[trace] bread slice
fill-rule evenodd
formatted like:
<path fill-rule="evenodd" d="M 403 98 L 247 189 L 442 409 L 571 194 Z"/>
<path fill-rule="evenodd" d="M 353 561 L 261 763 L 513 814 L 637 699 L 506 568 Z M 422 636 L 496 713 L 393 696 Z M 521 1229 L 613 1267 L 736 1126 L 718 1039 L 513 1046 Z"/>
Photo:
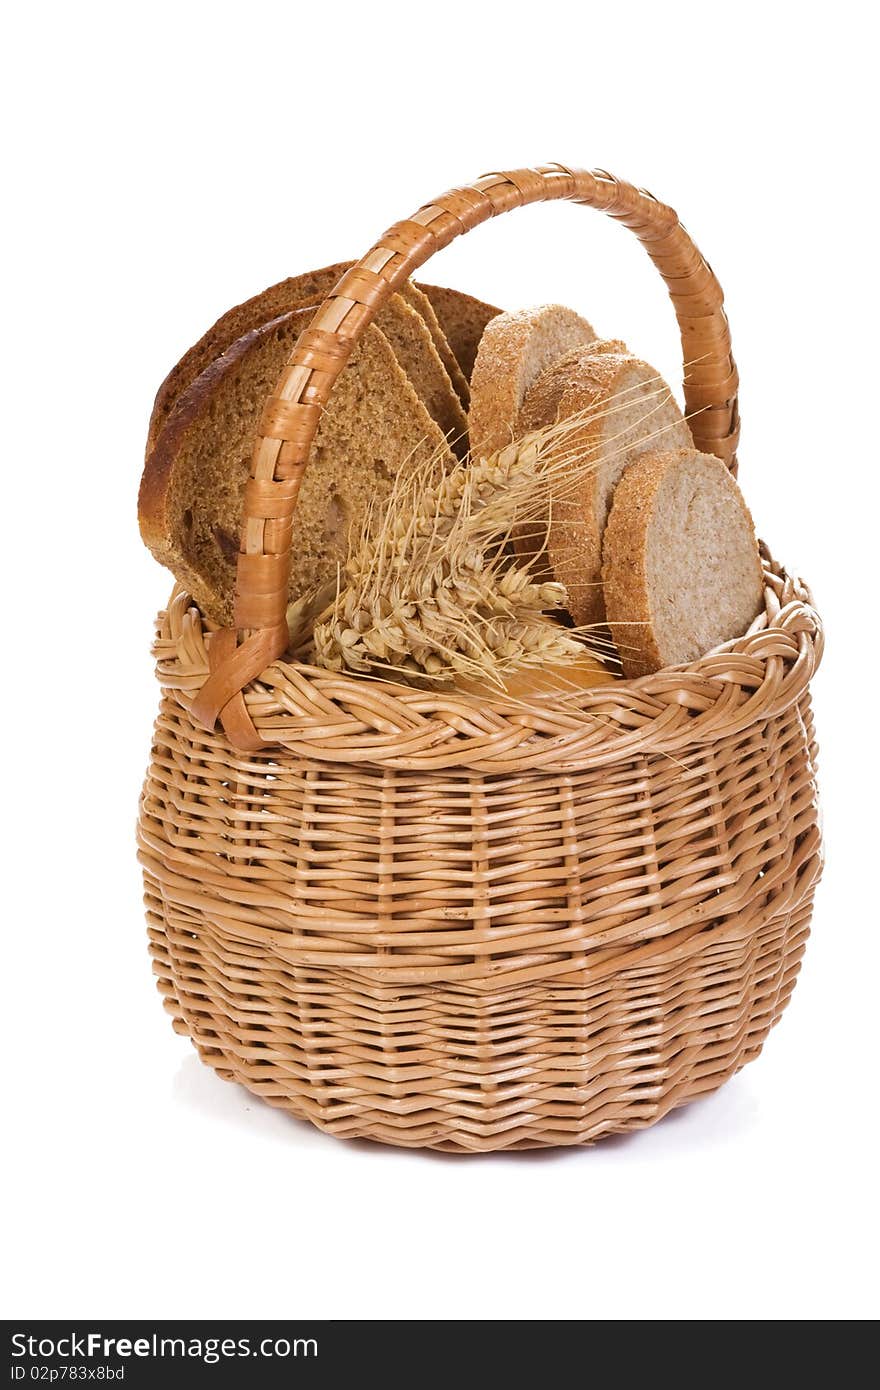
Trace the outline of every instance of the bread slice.
<path fill-rule="evenodd" d="M 516 430 L 517 436 L 552 425 L 556 420 L 562 395 L 567 390 L 575 388 L 584 380 L 588 364 L 596 355 L 630 355 L 622 340 L 595 339 L 587 344 L 573 349 L 559 357 L 542 372 L 526 395 L 518 419 Z"/>
<path fill-rule="evenodd" d="M 440 325 L 465 377 L 469 381 L 472 374 L 479 344 L 487 324 L 502 311 L 458 290 L 417 282 L 417 288 L 423 292 L 431 303 Z"/>
<path fill-rule="evenodd" d="M 406 281 L 401 292 L 407 303 L 420 314 L 424 320 L 433 341 L 434 345 L 464 410 L 468 409 L 470 397 L 469 383 L 462 370 L 445 334 L 432 304 L 422 289 L 411 281 Z"/>
<path fill-rule="evenodd" d="M 375 320 L 376 324 L 384 333 L 404 370 L 432 418 L 451 442 L 456 453 L 462 458 L 467 450 L 467 417 L 434 345 L 424 319 L 407 301 L 403 294 L 394 294 Z"/>
<path fill-rule="evenodd" d="M 260 414 L 301 331 L 311 320 L 313 309 L 296 310 L 244 335 L 208 367 L 182 395 L 145 466 L 138 502 L 142 537 L 157 559 L 174 572 L 207 616 L 223 624 L 230 624 L 245 485 Z M 400 470 L 436 454 L 439 468 L 451 459 L 446 441 L 401 368 L 383 332 L 370 325 L 340 377 L 321 422 L 301 490 L 293 527 L 293 564 L 289 590 L 292 599 L 334 575 L 346 553 L 349 528 L 362 522 L 368 505 L 383 502 Z"/>
<path fill-rule="evenodd" d="M 639 454 L 660 449 L 693 447 L 690 431 L 667 385 L 648 364 L 626 353 L 610 351 L 591 352 L 589 345 L 554 364 L 535 383 L 525 401 L 519 419 L 534 421 L 533 428 L 583 416 L 583 423 L 559 445 L 561 453 L 572 461 L 568 473 L 563 467 L 548 510 L 515 532 L 514 539 L 520 557 L 534 557 L 546 541 L 546 550 L 538 565 L 567 587 L 570 612 L 578 625 L 594 625 L 606 620 L 601 579 L 602 539 L 614 489 L 623 471 Z"/>
<path fill-rule="evenodd" d="M 156 396 L 148 428 L 146 455 L 150 455 L 160 432 L 179 398 L 210 364 L 245 333 L 274 319 L 300 305 L 315 303 L 321 294 L 320 286 L 330 279 L 332 287 L 351 263 L 343 262 L 284 280 L 232 308 L 222 315 L 183 356 L 162 382 Z"/>
<path fill-rule="evenodd" d="M 485 457 L 508 444 L 516 436 L 518 419 L 526 393 L 543 370 L 568 350 L 593 341 L 596 335 L 590 324 L 571 310 L 559 305 L 546 306 L 500 314 L 487 325 L 479 345 L 471 380 L 471 402 L 468 420 L 471 448 L 475 455 Z"/>
<path fill-rule="evenodd" d="M 148 429 L 147 454 L 151 451 L 178 398 L 209 364 L 245 333 L 297 308 L 319 305 L 353 262 L 341 262 L 284 280 L 228 311 L 191 347 L 162 383 L 156 397 Z M 406 344 L 406 358 L 400 364 L 408 371 L 428 380 L 426 403 L 446 433 L 450 429 L 456 437 L 462 435 L 466 425 L 463 406 L 443 365 L 432 327 L 436 318 L 429 303 L 425 313 L 431 312 L 432 322 L 424 317 L 424 331 L 398 324 L 398 335 Z M 405 300 L 421 316 L 424 299 L 412 286 L 404 286 L 402 291 L 380 315 L 379 326 L 388 333 L 391 321 L 399 317 L 401 301 Z M 438 323 L 436 331 L 443 335 Z M 447 344 L 445 350 L 452 356 Z"/>
<path fill-rule="evenodd" d="M 724 642 L 743 635 L 761 609 L 763 589 L 762 568 L 752 518 L 736 482 L 725 465 L 715 457 L 692 449 L 647 454 L 627 468 L 617 488 L 604 537 L 603 581 L 608 619 L 620 652 L 624 672 L 629 678 L 694 661 Z"/>

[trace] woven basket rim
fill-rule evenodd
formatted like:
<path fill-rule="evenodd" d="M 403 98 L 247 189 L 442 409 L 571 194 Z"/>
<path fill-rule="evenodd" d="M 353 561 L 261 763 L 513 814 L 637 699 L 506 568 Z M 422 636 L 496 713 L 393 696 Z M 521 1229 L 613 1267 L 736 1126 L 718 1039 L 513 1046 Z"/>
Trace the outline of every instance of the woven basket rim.
<path fill-rule="evenodd" d="M 322 761 L 429 770 L 457 766 L 501 775 L 535 768 L 563 772 L 609 763 L 634 752 L 666 753 L 725 735 L 790 707 L 806 687 L 822 655 L 822 626 L 807 585 L 785 571 L 762 545 L 765 578 L 764 609 L 747 632 L 691 664 L 644 676 L 566 693 L 563 699 L 538 693 L 532 698 L 419 689 L 392 682 L 333 672 L 279 658 L 243 691 L 248 712 L 267 747 Z M 204 617 L 179 583 L 158 618 L 154 652 L 160 684 L 188 709 L 208 674 L 210 642 L 216 627 Z"/>

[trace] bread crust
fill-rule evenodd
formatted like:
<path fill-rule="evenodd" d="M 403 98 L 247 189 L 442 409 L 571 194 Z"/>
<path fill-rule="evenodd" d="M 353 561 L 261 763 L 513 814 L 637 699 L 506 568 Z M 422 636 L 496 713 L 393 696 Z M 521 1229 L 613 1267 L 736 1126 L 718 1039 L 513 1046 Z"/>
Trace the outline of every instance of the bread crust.
<path fill-rule="evenodd" d="M 666 475 L 667 467 L 682 451 L 642 456 L 627 470 L 617 487 L 603 541 L 602 582 L 607 617 L 626 678 L 636 678 L 661 668 L 662 662 L 652 627 L 647 572 L 647 536 L 653 511 L 653 503 Z"/>
<path fill-rule="evenodd" d="M 310 306 L 317 308 L 319 296 L 334 285 L 353 262 L 345 261 L 283 280 L 226 311 L 187 351 L 163 380 L 156 395 L 148 427 L 146 455 L 151 453 L 159 434 L 180 396 L 213 361 L 245 334 L 295 309 Z"/>
<path fill-rule="evenodd" d="M 590 324 L 575 312 L 561 305 L 546 305 L 497 315 L 487 326 L 479 345 L 471 381 L 471 403 L 468 422 L 472 453 L 487 456 L 504 447 L 516 436 L 520 412 L 527 392 L 542 371 L 565 352 L 594 340 L 596 335 Z"/>
<path fill-rule="evenodd" d="M 142 538 L 157 560 L 172 570 L 199 603 L 202 596 L 195 591 L 203 587 L 199 577 L 173 545 L 170 534 L 168 506 L 175 462 L 188 430 L 199 417 L 232 368 L 246 357 L 259 340 L 287 318 L 298 325 L 297 337 L 306 328 L 314 313 L 314 308 L 305 308 L 280 316 L 240 337 L 215 358 L 176 401 L 166 424 L 145 462 L 138 493 L 138 520 Z"/>

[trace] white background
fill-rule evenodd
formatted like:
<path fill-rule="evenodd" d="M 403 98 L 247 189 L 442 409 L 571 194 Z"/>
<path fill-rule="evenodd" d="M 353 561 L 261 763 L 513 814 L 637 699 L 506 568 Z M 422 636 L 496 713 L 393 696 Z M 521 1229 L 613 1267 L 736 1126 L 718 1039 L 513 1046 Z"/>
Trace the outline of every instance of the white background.
<path fill-rule="evenodd" d="M 859 1319 L 877 1314 L 877 731 L 876 162 L 867 92 L 875 90 L 862 4 L 794 5 L 479 3 L 434 5 L 152 4 L 146 7 L 48 4 L 17 7 L 4 54 L 4 385 L 8 402 L 4 435 L 3 919 L 7 1316 L 279 1316 L 622 1319 Z M 612 169 L 676 205 L 724 284 L 742 381 L 741 481 L 763 536 L 812 584 L 829 633 L 827 658 L 815 684 L 828 860 L 802 976 L 788 1013 L 760 1059 L 720 1092 L 649 1131 L 590 1150 L 472 1159 L 419 1155 L 329 1139 L 217 1079 L 172 1032 L 151 979 L 134 851 L 134 820 L 157 695 L 148 651 L 153 619 L 171 585 L 140 544 L 134 509 L 152 393 L 170 366 L 223 309 L 286 275 L 364 252 L 381 230 L 449 186 L 494 169 L 552 160 Z M 455 243 L 424 275 L 511 307 L 558 298 L 677 378 L 677 335 L 661 283 L 632 236 L 596 213 L 563 205 L 528 209 Z"/>

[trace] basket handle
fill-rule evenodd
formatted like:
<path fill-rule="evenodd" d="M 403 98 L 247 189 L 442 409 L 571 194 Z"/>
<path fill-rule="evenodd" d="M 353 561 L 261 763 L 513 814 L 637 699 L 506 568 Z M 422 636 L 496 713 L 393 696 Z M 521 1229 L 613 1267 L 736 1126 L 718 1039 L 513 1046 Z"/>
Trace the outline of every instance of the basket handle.
<path fill-rule="evenodd" d="M 265 746 L 248 715 L 241 691 L 285 651 L 288 641 L 286 610 L 293 516 L 301 483 L 323 408 L 359 337 L 389 297 L 414 271 L 455 238 L 492 217 L 538 201 L 566 199 L 602 210 L 634 231 L 664 279 L 677 316 L 685 364 L 684 394 L 696 447 L 721 457 L 735 473 L 738 435 L 737 378 L 721 289 L 712 271 L 670 207 L 604 171 L 589 172 L 554 164 L 488 175 L 446 193 L 385 233 L 362 259 L 346 271 L 297 342 L 274 392 L 263 410 L 246 488 L 234 611 L 235 628 L 215 634 L 210 645 L 211 671 L 192 705 L 192 716 L 203 727 L 212 730 L 219 716 L 233 744 L 248 751 Z"/>

